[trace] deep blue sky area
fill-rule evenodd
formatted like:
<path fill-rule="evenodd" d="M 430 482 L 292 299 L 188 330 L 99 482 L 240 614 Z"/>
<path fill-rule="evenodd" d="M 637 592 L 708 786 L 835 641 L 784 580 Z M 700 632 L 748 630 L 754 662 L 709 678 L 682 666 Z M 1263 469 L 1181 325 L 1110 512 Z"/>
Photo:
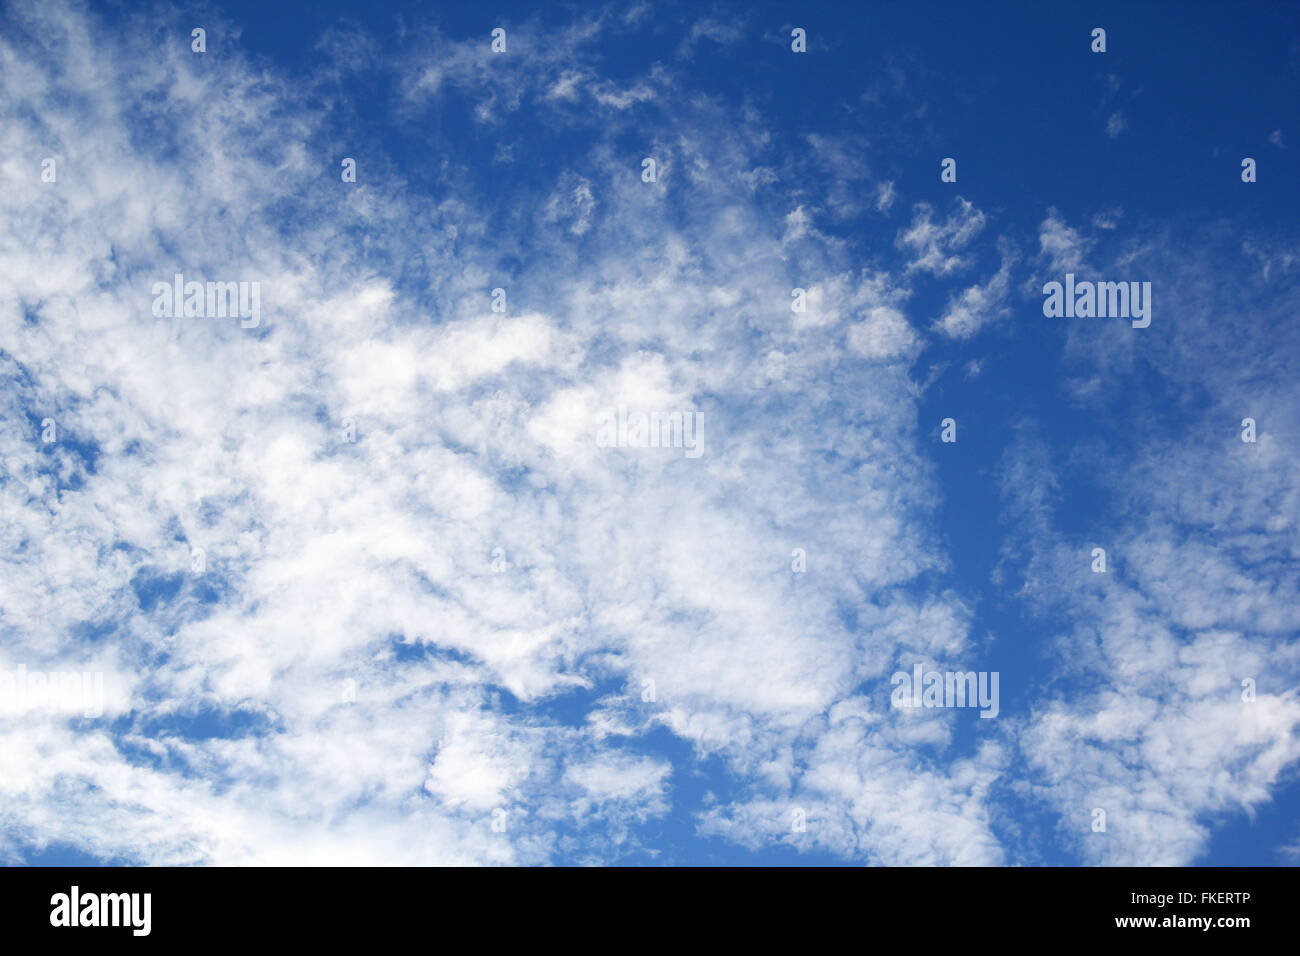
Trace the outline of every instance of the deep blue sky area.
<path fill-rule="evenodd" d="M 1207 214 L 1276 209 L 1278 201 L 1295 200 L 1295 150 L 1266 153 L 1267 137 L 1278 126 L 1278 107 L 1296 92 L 1295 7 L 1294 3 L 1002 3 L 985 8 L 947 3 L 841 5 L 754 5 L 737 21 L 749 24 L 757 42 L 731 49 L 704 39 L 691 71 L 693 88 L 731 104 L 762 103 L 773 135 L 791 146 L 812 131 L 854 131 L 889 145 L 889 154 L 864 157 L 913 195 L 944 195 L 927 161 L 936 147 L 961 160 L 961 192 L 978 205 L 1016 210 L 1047 202 L 1071 217 L 1115 201 L 1138 215 L 1167 218 L 1190 208 Z M 219 12 L 242 30 L 238 45 L 288 70 L 312 71 L 320 66 L 319 36 L 327 29 L 358 24 L 384 44 L 411 42 L 433 30 L 458 38 L 488 34 L 495 26 L 533 22 L 560 25 L 583 19 L 571 5 L 502 4 L 488 9 L 412 4 L 324 4 L 221 4 Z M 599 51 L 605 76 L 626 78 L 673 57 L 682 37 L 670 24 L 692 10 L 686 5 L 656 4 L 658 31 L 603 40 Z M 459 150 L 489 143 L 492 131 L 476 130 L 450 107 L 437 118 L 440 133 Z M 360 127 L 387 148 L 416 133 L 391 122 L 379 101 L 356 107 L 374 122 Z M 1094 133 L 1103 98 L 1128 112 L 1132 127 L 1119 146 Z M 1248 195 L 1235 186 L 1239 154 L 1267 153 L 1268 171 Z M 809 30 L 813 56 L 791 61 L 781 28 L 788 24 Z M 883 66 L 914 70 L 923 84 L 902 94 L 880 78 Z M 571 157 L 553 151 L 568 135 L 553 135 L 537 159 L 559 163 Z M 1098 25 L 1108 29 L 1106 54 L 1090 52 L 1090 31 Z M 874 114 L 858 102 L 863 93 L 882 88 L 884 105 Z M 391 92 L 380 78 L 358 79 L 366 94 Z M 1121 90 L 1105 98 L 1109 74 L 1124 78 Z M 403 165 L 415 157 L 394 154 Z M 525 114 L 511 121 L 530 125 Z"/>

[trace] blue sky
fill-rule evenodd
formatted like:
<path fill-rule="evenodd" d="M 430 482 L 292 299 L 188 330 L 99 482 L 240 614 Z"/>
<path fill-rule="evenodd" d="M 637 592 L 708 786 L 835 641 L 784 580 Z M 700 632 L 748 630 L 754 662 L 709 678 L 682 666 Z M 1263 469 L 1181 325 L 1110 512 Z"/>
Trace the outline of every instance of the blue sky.
<path fill-rule="evenodd" d="M 39 696 L 10 677 L 0 724 L 0 857 L 10 864 L 1293 865 L 1300 853 L 1300 581 L 1297 167 L 1300 18 L 1296 4 L 828 5 L 424 5 L 7 3 L 0 14 L 0 502 L 0 673 L 100 675 L 103 689 Z M 1044 315 L 1044 285 L 1065 278 L 1150 285 L 1150 321 Z M 893 707 L 894 674 L 997 673 L 997 716 L 966 707 Z M 616 409 L 697 417 L 699 452 L 601 441 L 597 423 Z M 184 280 L 257 284 L 259 315 L 160 315 L 156 290 Z"/>

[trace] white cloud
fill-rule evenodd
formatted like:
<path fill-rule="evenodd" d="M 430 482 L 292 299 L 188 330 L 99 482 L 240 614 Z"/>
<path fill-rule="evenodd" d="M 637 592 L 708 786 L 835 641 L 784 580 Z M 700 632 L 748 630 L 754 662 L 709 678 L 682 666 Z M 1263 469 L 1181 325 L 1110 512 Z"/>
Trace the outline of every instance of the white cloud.
<path fill-rule="evenodd" d="M 918 203 L 915 208 L 913 222 L 909 228 L 899 233 L 898 247 L 910 250 L 913 258 L 908 267 L 908 271 L 921 270 L 944 276 L 966 267 L 968 263 L 959 253 L 983 230 L 986 218 L 970 201 L 957 197 L 947 220 L 937 224 L 933 218 L 933 209 L 928 204 Z"/>
<path fill-rule="evenodd" d="M 157 30 L 131 31 L 86 47 L 83 15 L 53 4 L 24 10 L 64 71 L 57 79 L 7 46 L 6 111 L 52 123 L 69 158 L 56 185 L 40 184 L 37 165 L 6 166 L 0 336 L 6 357 L 5 485 L 4 619 L 15 659 L 74 660 L 86 622 L 102 622 L 133 675 L 113 703 L 126 731 L 45 720 L 3 730 L 7 754 L 57 754 L 9 777 L 4 829 L 29 843 L 67 842 L 103 856 L 150 862 L 541 862 L 557 851 L 556 826 L 608 827 L 630 846 L 629 822 L 663 812 L 671 797 L 665 760 L 618 755 L 610 735 L 664 726 L 741 777 L 762 766 L 754 800 L 803 772 L 785 758 L 807 721 L 885 672 L 912 622 L 926 613 L 895 592 L 873 605 L 880 631 L 850 629 L 840 611 L 942 562 L 918 520 L 931 505 L 917 450 L 893 439 L 914 402 L 905 365 L 920 343 L 898 307 L 909 292 L 884 273 L 861 273 L 846 250 L 810 228 L 787 239 L 753 192 L 776 179 L 755 160 L 767 134 L 757 113 L 724 123 L 707 101 L 683 109 L 661 151 L 661 185 L 688 181 L 716 198 L 680 220 L 607 148 L 499 233 L 485 229 L 469 195 L 431 205 L 402 190 L 381 156 L 363 160 L 357 184 L 315 182 L 328 124 L 291 85 L 256 73 L 235 54 L 199 72 L 185 46 L 157 55 Z M 461 89 L 489 123 L 534 97 L 660 108 L 639 92 L 670 81 L 658 71 L 620 91 L 592 80 L 581 63 L 542 51 L 527 27 L 509 32 L 519 60 L 495 64 L 483 44 L 431 40 L 438 63 L 407 63 L 409 107 Z M 596 447 L 591 412 L 620 402 L 703 411 L 705 454 L 697 460 Z M 256 331 L 220 320 L 153 320 L 148 289 L 173 275 L 261 281 L 264 321 Z M 570 727 L 536 705 L 612 682 L 630 687 L 621 704 L 594 704 Z M 176 153 L 165 162 L 122 119 L 125 98 L 152 103 Z M 47 136 L 29 119 L 6 128 L 16 156 L 44 156 Z M 833 378 L 857 380 L 858 422 L 837 423 Z M 773 415 L 753 381 L 805 396 L 795 415 Z M 861 819 L 845 854 L 897 853 Z M 789 567 L 792 547 L 806 548 L 821 577 L 795 581 Z M 978 821 L 966 781 L 929 777 L 933 807 L 956 785 Z M 789 312 L 791 287 L 813 289 L 812 322 Z M 56 418 L 62 439 L 47 449 L 31 421 Z M 570 49 L 619 24 L 602 22 L 567 33 Z M 491 287 L 507 287 L 507 313 L 489 313 Z M 507 280 L 490 266 L 508 255 L 525 265 Z M 659 689 L 653 706 L 632 699 L 647 676 Z M 489 826 L 498 807 L 510 820 L 503 834 Z M 555 223 L 591 247 L 553 238 Z M 206 572 L 191 571 L 194 549 L 204 549 Z M 877 376 L 859 358 L 893 363 Z"/>
<path fill-rule="evenodd" d="M 937 324 L 938 329 L 951 338 L 963 339 L 969 338 L 990 322 L 1006 315 L 1009 310 L 1006 302 L 1011 280 L 1011 269 L 1017 259 L 1010 248 L 1003 246 L 1000 269 L 983 283 L 972 286 L 950 299 L 943 315 Z"/>
<path fill-rule="evenodd" d="M 1048 269 L 1052 274 L 1081 270 L 1084 266 L 1084 258 L 1092 244 L 1063 221 L 1055 209 L 1051 209 L 1039 228 L 1040 255 L 1044 258 Z"/>

